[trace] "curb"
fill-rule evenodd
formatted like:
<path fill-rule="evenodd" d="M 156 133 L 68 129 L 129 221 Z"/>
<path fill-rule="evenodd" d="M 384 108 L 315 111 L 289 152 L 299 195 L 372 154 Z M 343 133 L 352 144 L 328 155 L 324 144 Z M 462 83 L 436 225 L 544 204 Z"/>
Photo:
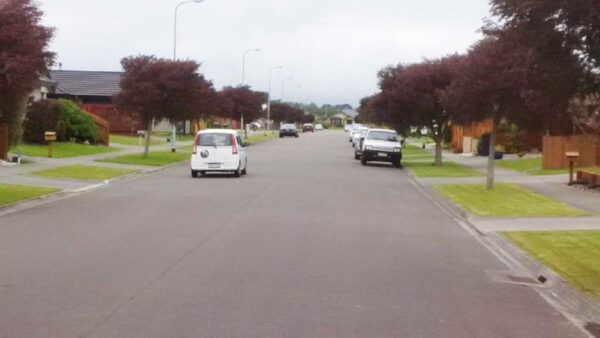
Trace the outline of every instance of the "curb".
<path fill-rule="evenodd" d="M 512 270 L 521 271 L 526 271 L 536 278 L 542 277 L 547 280 L 538 287 L 531 286 L 544 300 L 590 337 L 600 337 L 600 333 L 596 332 L 596 327 L 600 325 L 600 305 L 570 286 L 562 277 L 539 262 L 511 243 L 500 234 L 495 232 L 483 233 L 471 222 L 472 218 L 470 214 L 463 209 L 442 196 L 433 189 L 420 183 L 410 172 L 407 176 L 410 182 L 417 187 L 419 191 L 431 200 L 471 234 L 488 250 Z"/>
<path fill-rule="evenodd" d="M 103 188 L 118 182 L 127 182 L 135 180 L 155 173 L 160 172 L 185 162 L 186 161 L 182 161 L 163 166 L 149 171 L 134 173 L 111 179 L 77 189 L 73 190 L 61 190 L 55 193 L 50 194 L 37 197 L 21 201 L 6 205 L 0 207 L 0 217 L 24 211 L 36 207 L 63 200 L 75 196 Z"/>

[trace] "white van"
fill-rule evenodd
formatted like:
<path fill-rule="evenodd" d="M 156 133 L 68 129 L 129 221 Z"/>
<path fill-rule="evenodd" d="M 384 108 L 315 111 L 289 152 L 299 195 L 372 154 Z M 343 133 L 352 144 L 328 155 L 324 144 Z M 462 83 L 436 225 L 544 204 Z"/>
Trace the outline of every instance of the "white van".
<path fill-rule="evenodd" d="M 191 173 L 192 177 L 198 177 L 198 174 L 203 175 L 213 172 L 222 172 L 231 173 L 238 177 L 247 173 L 247 158 L 246 151 L 241 136 L 238 131 L 227 129 L 209 129 L 198 132 L 195 139 L 191 159 Z"/>

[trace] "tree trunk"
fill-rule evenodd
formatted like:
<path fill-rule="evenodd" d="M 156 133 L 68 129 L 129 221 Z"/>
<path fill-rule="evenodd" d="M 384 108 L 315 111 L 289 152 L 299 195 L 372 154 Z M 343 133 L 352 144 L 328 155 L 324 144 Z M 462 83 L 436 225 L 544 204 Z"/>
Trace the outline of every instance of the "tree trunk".
<path fill-rule="evenodd" d="M 489 150 L 487 173 L 486 187 L 488 191 L 493 190 L 494 186 L 494 179 L 495 157 L 495 153 L 497 134 L 497 126 L 498 122 L 495 116 L 492 120 L 492 127 L 490 135 Z"/>
<path fill-rule="evenodd" d="M 437 166 L 441 166 L 443 165 L 442 160 L 442 147 L 443 137 L 440 137 L 439 135 L 435 137 L 435 161 L 434 165 Z"/>
<path fill-rule="evenodd" d="M 3 160 L 8 160 L 9 141 L 9 137 L 8 124 L 4 123 L 0 123 L 0 159 Z"/>
<path fill-rule="evenodd" d="M 150 119 L 147 126 L 144 149 L 143 158 L 148 158 L 149 150 L 150 145 L 151 141 L 153 127 L 154 119 Z"/>

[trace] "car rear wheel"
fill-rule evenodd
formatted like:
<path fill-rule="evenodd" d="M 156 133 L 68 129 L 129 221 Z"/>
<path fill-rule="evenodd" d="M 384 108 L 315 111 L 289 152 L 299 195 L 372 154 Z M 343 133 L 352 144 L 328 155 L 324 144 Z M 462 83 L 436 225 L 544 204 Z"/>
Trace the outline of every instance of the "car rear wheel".
<path fill-rule="evenodd" d="M 194 170 L 191 170 L 191 175 L 193 178 L 197 178 L 198 176 L 198 171 Z"/>
<path fill-rule="evenodd" d="M 355 152 L 354 156 L 355 160 L 359 160 L 360 159 L 360 155 Z"/>
<path fill-rule="evenodd" d="M 364 167 L 365 166 L 367 165 L 367 161 L 365 156 L 363 154 L 361 157 L 361 163 Z"/>
<path fill-rule="evenodd" d="M 246 175 L 247 173 L 247 162 L 246 160 L 244 168 L 241 173 L 242 175 Z"/>
<path fill-rule="evenodd" d="M 240 177 L 241 175 L 241 163 L 240 163 L 237 170 L 235 171 L 234 172 L 234 177 Z"/>

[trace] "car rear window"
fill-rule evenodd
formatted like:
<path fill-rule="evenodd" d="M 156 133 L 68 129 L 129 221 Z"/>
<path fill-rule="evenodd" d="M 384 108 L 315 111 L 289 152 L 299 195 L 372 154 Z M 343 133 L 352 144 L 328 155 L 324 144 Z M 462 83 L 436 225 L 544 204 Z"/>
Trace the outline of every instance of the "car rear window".
<path fill-rule="evenodd" d="M 296 129 L 296 126 L 292 124 L 284 124 L 286 125 L 282 125 L 281 129 Z"/>
<path fill-rule="evenodd" d="M 232 146 L 232 135 L 225 133 L 205 133 L 200 135 L 198 143 L 199 146 Z"/>

